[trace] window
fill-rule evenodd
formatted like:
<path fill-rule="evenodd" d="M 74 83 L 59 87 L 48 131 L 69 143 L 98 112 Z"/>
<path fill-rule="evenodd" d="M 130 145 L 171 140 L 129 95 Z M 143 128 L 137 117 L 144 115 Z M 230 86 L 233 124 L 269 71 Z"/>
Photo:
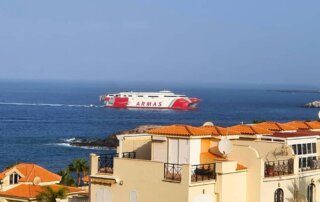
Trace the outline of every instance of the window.
<path fill-rule="evenodd" d="M 316 147 L 316 143 L 312 143 L 313 153 L 316 153 L 317 151 Z"/>
<path fill-rule="evenodd" d="M 283 202 L 284 200 L 284 193 L 282 189 L 280 188 L 279 188 L 275 191 L 274 198 L 274 202 Z"/>
<path fill-rule="evenodd" d="M 297 145 L 292 145 L 293 150 L 296 155 L 297 153 Z"/>
<path fill-rule="evenodd" d="M 292 148 L 295 154 L 301 155 L 304 154 L 315 154 L 316 152 L 316 143 L 309 143 L 305 144 L 298 144 L 292 145 Z"/>
<path fill-rule="evenodd" d="M 307 145 L 306 144 L 302 144 L 302 152 L 303 154 L 307 154 Z"/>
<path fill-rule="evenodd" d="M 315 185 L 316 184 L 312 183 L 308 186 L 307 191 L 307 196 L 308 202 L 315 202 L 315 193 L 314 195 L 315 189 Z"/>
<path fill-rule="evenodd" d="M 11 174 L 10 177 L 10 185 L 14 184 L 18 184 L 20 177 L 17 173 L 15 173 L 15 172 Z"/>
<path fill-rule="evenodd" d="M 130 191 L 130 202 L 137 202 L 137 192 L 135 191 Z"/>
<path fill-rule="evenodd" d="M 318 160 L 316 151 L 317 151 L 316 147 L 316 143 L 305 143 L 303 144 L 296 144 L 292 145 L 292 148 L 295 154 L 299 155 L 299 169 L 302 170 L 317 169 L 318 167 Z"/>
<path fill-rule="evenodd" d="M 301 155 L 302 153 L 301 144 L 296 145 L 298 146 L 298 155 Z"/>

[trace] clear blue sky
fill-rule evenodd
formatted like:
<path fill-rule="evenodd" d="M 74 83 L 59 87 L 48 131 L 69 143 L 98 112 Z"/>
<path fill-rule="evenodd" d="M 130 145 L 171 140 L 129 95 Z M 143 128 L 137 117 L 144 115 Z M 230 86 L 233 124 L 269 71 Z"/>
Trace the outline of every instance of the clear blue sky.
<path fill-rule="evenodd" d="M 35 0 L 1 0 L 0 5 L 0 79 L 43 79 L 66 80 L 160 81 L 198 83 L 208 82 L 235 83 L 320 85 L 320 0 L 303 1 L 299 0 L 238 1 L 194 0 L 169 1 L 165 0 L 117 0 L 113 1 L 103 0 L 57 0 L 53 1 Z"/>

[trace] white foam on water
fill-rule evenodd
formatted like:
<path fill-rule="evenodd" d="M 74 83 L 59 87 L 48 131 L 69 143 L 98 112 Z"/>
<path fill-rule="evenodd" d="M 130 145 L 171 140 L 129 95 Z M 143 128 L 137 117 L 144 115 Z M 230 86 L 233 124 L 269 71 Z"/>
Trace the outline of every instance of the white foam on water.
<path fill-rule="evenodd" d="M 51 144 L 47 144 L 50 145 L 60 146 L 67 147 L 78 148 L 92 150 L 109 150 L 109 148 L 105 147 L 99 147 L 83 146 L 78 146 L 72 145 L 69 143 L 53 143 Z"/>
<path fill-rule="evenodd" d="M 58 107 L 103 107 L 105 106 L 89 105 L 76 105 L 64 104 L 60 104 L 44 103 L 27 103 L 11 102 L 0 102 L 0 105 L 8 105 L 25 106 L 41 106 Z"/>

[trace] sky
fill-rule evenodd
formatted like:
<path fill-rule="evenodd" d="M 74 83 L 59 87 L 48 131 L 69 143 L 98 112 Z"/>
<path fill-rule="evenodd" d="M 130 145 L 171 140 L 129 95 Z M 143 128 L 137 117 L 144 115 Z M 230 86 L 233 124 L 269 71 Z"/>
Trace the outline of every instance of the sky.
<path fill-rule="evenodd" d="M 55 80 L 112 81 L 166 82 L 199 83 L 279 84 L 309 85 L 320 86 L 320 0 L 271 0 L 265 1 L 249 0 L 234 1 L 202 0 L 194 1 L 184 0 L 116 0 L 112 1 L 106 0 L 57 0 L 53 1 L 37 0 L 28 1 L 14 0 L 1 0 L 0 5 L 0 79 Z"/>

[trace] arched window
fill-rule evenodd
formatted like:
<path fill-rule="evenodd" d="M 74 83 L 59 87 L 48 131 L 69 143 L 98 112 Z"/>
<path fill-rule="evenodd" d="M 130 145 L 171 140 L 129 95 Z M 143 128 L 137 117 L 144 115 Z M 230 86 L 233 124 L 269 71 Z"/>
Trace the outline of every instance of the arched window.
<path fill-rule="evenodd" d="M 284 200 L 284 193 L 282 189 L 280 188 L 279 188 L 275 191 L 274 198 L 274 202 L 283 202 Z"/>
<path fill-rule="evenodd" d="M 315 185 L 314 183 L 310 183 L 312 184 L 308 185 L 307 192 L 307 196 L 308 202 L 315 202 L 315 192 L 314 194 L 315 190 Z"/>

